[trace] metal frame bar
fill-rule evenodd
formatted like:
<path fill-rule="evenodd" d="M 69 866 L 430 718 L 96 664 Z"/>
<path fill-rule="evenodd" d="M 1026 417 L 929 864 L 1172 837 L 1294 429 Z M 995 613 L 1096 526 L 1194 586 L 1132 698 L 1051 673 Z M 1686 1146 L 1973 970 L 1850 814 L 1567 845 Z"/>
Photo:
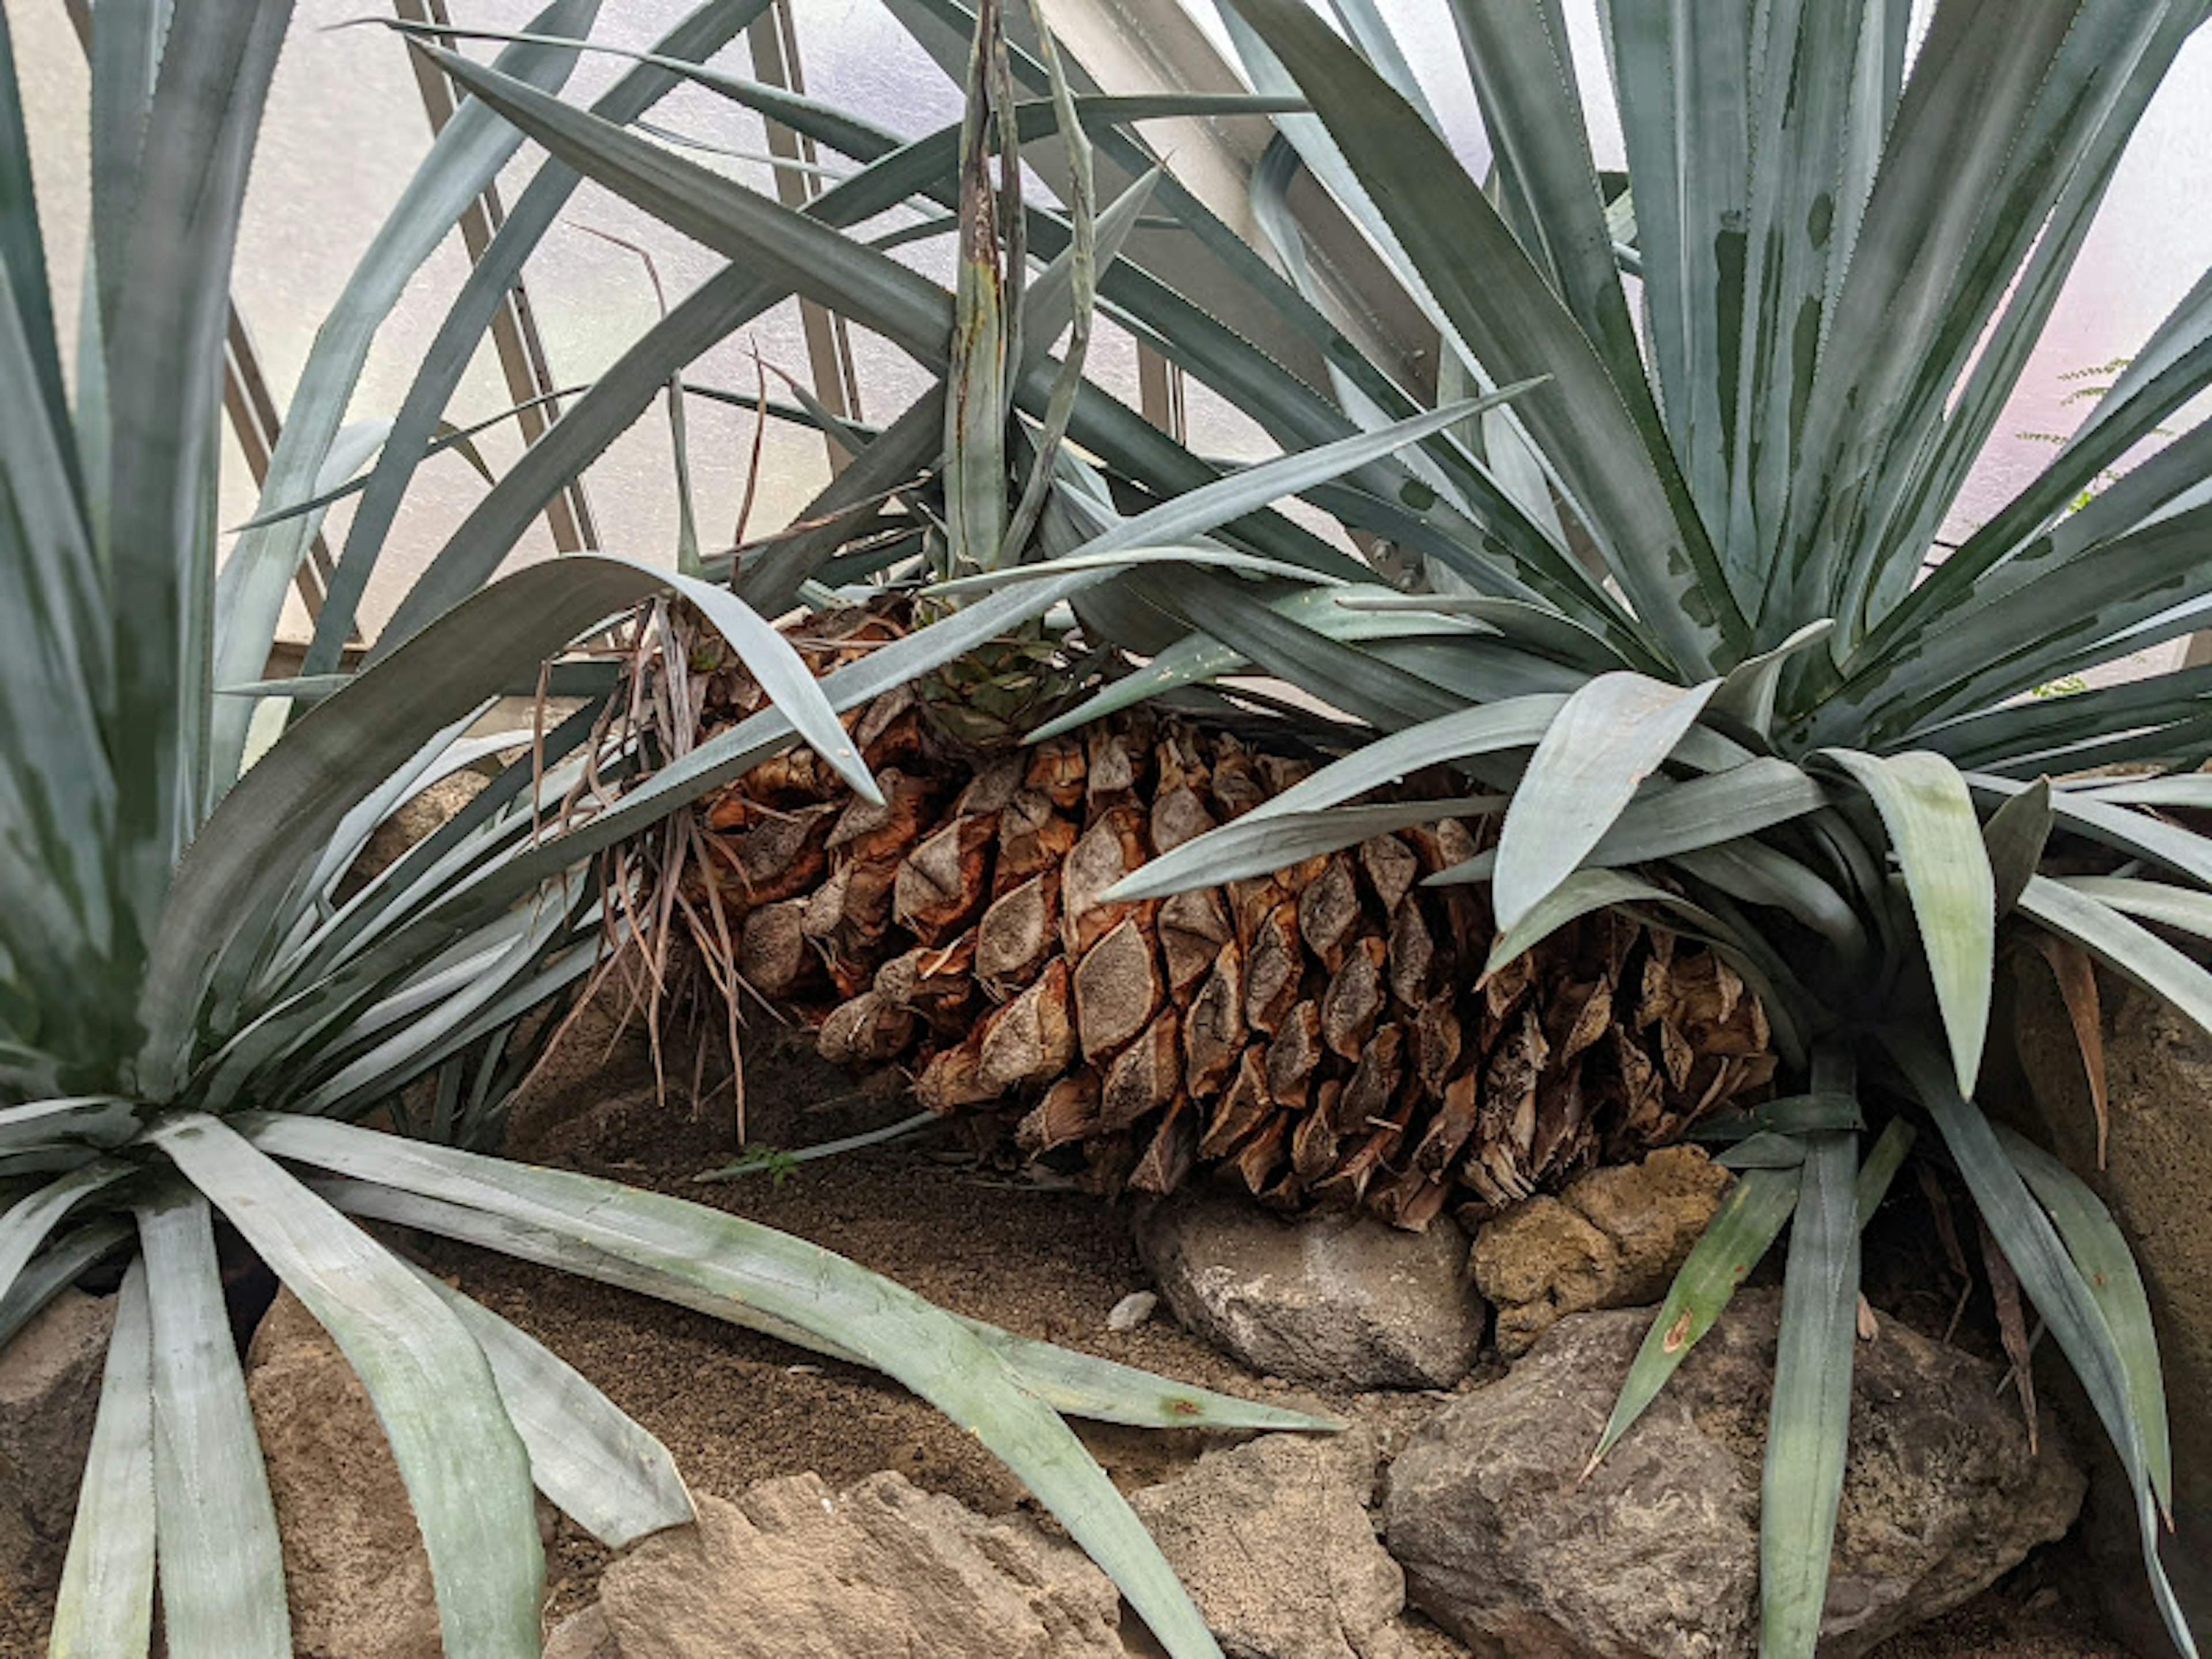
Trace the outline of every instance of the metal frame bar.
<path fill-rule="evenodd" d="M 492 321 L 492 336 L 509 396 L 518 406 L 547 396 L 556 389 L 524 283 L 518 277 Z M 580 477 L 570 481 L 548 504 L 544 514 L 556 548 L 564 554 L 598 545 L 597 532 Z M 444 74 L 420 53 L 409 52 L 410 64 L 433 135 L 441 132 L 457 108 L 453 88 Z M 479 259 L 501 221 L 502 211 L 496 185 L 489 185 L 462 216 L 459 227 L 471 263 Z M 392 0 L 394 13 L 399 19 L 434 27 L 452 26 L 447 0 Z M 516 418 L 526 444 L 534 443 L 558 416 L 558 403 L 549 401 L 523 410 Z"/>
<path fill-rule="evenodd" d="M 862 405 L 847 319 L 817 302 L 801 301 L 800 315 L 816 397 L 833 416 L 855 419 Z M 773 0 L 769 8 L 749 27 L 746 39 L 757 80 L 801 96 L 805 92 L 795 19 L 789 0 Z M 815 142 L 770 119 L 764 124 L 770 155 L 811 167 L 818 161 Z M 793 167 L 772 168 L 778 198 L 787 208 L 803 208 L 820 191 L 819 175 Z M 852 458 L 834 435 L 823 434 L 831 473 L 840 471 Z"/>

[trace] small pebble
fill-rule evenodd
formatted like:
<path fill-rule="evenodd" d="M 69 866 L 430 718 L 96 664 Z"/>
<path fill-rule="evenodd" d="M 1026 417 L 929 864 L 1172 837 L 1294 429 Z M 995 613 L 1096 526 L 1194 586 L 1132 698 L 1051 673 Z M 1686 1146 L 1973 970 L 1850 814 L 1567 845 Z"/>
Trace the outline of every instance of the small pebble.
<path fill-rule="evenodd" d="M 1109 1330 L 1116 1333 L 1125 1333 L 1133 1330 L 1149 1320 L 1157 1308 L 1158 1298 L 1156 1293 L 1147 1291 L 1139 1291 L 1129 1294 L 1120 1300 L 1109 1313 L 1106 1322 Z"/>

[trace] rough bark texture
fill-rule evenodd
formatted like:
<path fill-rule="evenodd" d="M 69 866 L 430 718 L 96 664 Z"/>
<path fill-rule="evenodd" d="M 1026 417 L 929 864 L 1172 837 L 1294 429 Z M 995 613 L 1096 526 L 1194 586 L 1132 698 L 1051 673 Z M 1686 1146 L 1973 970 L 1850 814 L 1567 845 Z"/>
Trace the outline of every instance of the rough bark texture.
<path fill-rule="evenodd" d="M 1737 975 L 1706 948 L 1613 916 L 1580 922 L 1486 980 L 1492 922 L 1479 886 L 1422 887 L 1420 879 L 1474 855 L 1495 826 L 1443 820 L 1224 887 L 1133 904 L 1106 902 L 1114 883 L 1152 858 L 1281 793 L 1312 766 L 1232 734 L 1139 710 L 1024 750 L 980 750 L 946 738 L 908 688 L 852 712 L 847 721 L 888 800 L 861 804 L 805 750 L 759 767 L 704 807 L 707 856 L 688 896 L 726 917 L 739 968 L 762 995 L 819 1027 L 823 1053 L 844 1062 L 904 1066 L 932 1109 L 1008 1124 L 1024 1151 L 1081 1170 L 1097 1189 L 1166 1192 L 1211 1168 L 1278 1206 L 1363 1206 L 1397 1224 L 1421 1228 L 1454 1202 L 1494 1211 L 1612 1159 L 1674 1139 L 1695 1116 L 1763 1092 L 1776 1066 L 1764 1015 Z M 875 647 L 896 623 L 859 613 L 823 621 L 799 642 L 821 670 Z M 708 731 L 759 706 L 759 690 L 733 665 L 707 677 Z M 1415 796 L 1449 792 L 1447 778 L 1412 778 L 1397 787 Z"/>

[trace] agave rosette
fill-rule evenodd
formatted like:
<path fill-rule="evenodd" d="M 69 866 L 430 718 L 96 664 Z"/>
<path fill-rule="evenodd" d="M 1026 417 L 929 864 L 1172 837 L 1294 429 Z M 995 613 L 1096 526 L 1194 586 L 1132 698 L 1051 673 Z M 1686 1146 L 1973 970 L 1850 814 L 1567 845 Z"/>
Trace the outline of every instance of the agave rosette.
<path fill-rule="evenodd" d="M 65 382 L 11 42 L 0 21 L 0 712 L 11 731 L 0 775 L 0 1344 L 97 1263 L 121 1266 L 114 1331 L 53 1628 L 57 1654 L 147 1652 L 157 1581 L 167 1651 L 232 1657 L 291 1652 L 279 1540 L 225 1303 L 216 1240 L 226 1223 L 328 1329 L 362 1379 L 395 1454 L 428 1552 L 446 1644 L 456 1654 L 536 1656 L 544 1581 L 532 1486 L 611 1545 L 690 1519 L 691 1501 L 667 1453 L 554 1354 L 386 1249 L 354 1219 L 372 1216 L 609 1280 L 886 1372 L 952 1413 L 1025 1478 L 1178 1656 L 1218 1654 L 1186 1594 L 1061 1414 L 1147 1424 L 1316 1426 L 1312 1419 L 1206 1394 L 957 1318 L 826 1251 L 704 1207 L 483 1154 L 562 997 L 590 971 L 622 900 L 593 857 L 796 738 L 872 793 L 835 713 L 925 658 L 919 647 L 820 685 L 756 610 L 718 586 L 605 554 L 581 554 L 491 580 L 530 519 L 669 384 L 626 357 L 495 485 L 356 671 L 339 654 L 392 519 L 499 298 L 580 179 L 557 161 L 537 172 L 460 295 L 394 422 L 343 426 L 370 342 L 411 276 L 524 139 L 486 101 L 463 102 L 347 285 L 301 374 L 256 520 L 217 562 L 216 423 L 234 234 L 264 101 L 292 8 L 245 0 L 171 29 L 166 7 L 113 0 L 94 20 L 92 257 L 72 388 Z M 468 735 L 495 698 L 538 687 L 545 661 L 673 587 L 770 690 L 770 706 L 613 802 L 605 789 L 636 757 L 608 715 L 613 673 L 575 677 L 582 709 L 550 731 Z M 590 118 L 619 131 L 762 14 L 766 0 L 707 0 L 599 98 Z M 360 496 L 303 675 L 264 681 L 285 592 L 331 500 Z M 348 872 L 391 809 L 437 779 L 471 765 L 497 772 L 463 811 L 356 890 Z M 561 85 L 597 0 L 553 0 L 488 74 L 525 89 Z M 720 339 L 781 291 L 735 270 L 647 337 L 644 356 Z M 952 177 L 955 136 L 902 150 L 866 181 L 891 204 Z M 1230 513 L 1326 475 L 1332 461 L 1305 459 L 1211 498 Z M 1346 465 L 1391 441 L 1359 438 Z"/>
<path fill-rule="evenodd" d="M 1578 915 L 1624 905 L 1723 949 L 1763 998 L 1800 1089 L 1737 1125 L 1747 1175 L 1657 1322 L 1605 1443 L 1625 1431 L 1749 1267 L 1792 1221 L 1762 1524 L 1764 1650 L 1809 1654 L 1818 1633 L 1845 1452 L 1860 1235 L 1917 1125 L 1930 1128 L 2097 1410 L 2135 1486 L 2153 1593 L 2177 1644 L 2195 1651 L 2157 1553 L 2172 1478 L 2151 1320 L 2112 1219 L 2080 1180 L 1976 1108 L 2001 929 L 2041 929 L 2212 1025 L 2212 979 L 2172 938 L 2212 937 L 2212 845 L 2172 815 L 2206 805 L 2212 670 L 2193 667 L 2049 699 L 2027 693 L 2198 629 L 2212 612 L 2204 425 L 2105 482 L 2212 380 L 2212 275 L 2192 288 L 2041 473 L 1954 549 L 1938 539 L 2032 353 L 2138 118 L 2206 8 L 2197 0 L 2087 0 L 2007 12 L 1942 0 L 1916 46 L 1906 3 L 1604 7 L 1605 41 L 1627 148 L 1625 175 L 1595 167 L 1559 4 L 1452 6 L 1496 161 L 1480 182 L 1455 157 L 1378 12 L 1346 3 L 1341 33 L 1297 0 L 1232 0 L 1224 15 L 1249 87 L 1307 106 L 1278 113 L 1241 207 L 1270 260 L 1120 124 L 1146 108 L 1069 76 L 1102 198 L 1142 184 L 1153 216 L 1088 273 L 1109 315 L 1292 449 L 1334 458 L 1296 489 L 1353 532 L 1372 562 L 1225 488 L 1283 464 L 1225 474 L 1087 386 L 1056 415 L 1048 353 L 1007 376 L 1012 433 L 1070 436 L 1029 562 L 974 577 L 989 592 L 871 666 L 872 690 L 1070 601 L 1088 637 L 1146 660 L 1048 728 L 1255 669 L 1297 686 L 1352 720 L 1367 740 L 1266 807 L 1139 872 L 1116 897 L 1215 884 L 1326 843 L 1332 811 L 1422 766 L 1450 764 L 1513 798 L 1495 851 L 1438 879 L 1489 883 L 1504 962 Z M 491 72 L 455 69 L 556 155 L 710 245 L 876 329 L 963 388 L 982 369 L 950 351 L 955 296 L 837 228 L 859 219 L 830 197 L 796 215 Z M 988 430 L 945 427 L 940 407 L 875 434 L 809 519 L 837 514 L 933 466 L 962 488 Z M 895 136 L 813 100 L 730 82 L 721 88 L 875 170 L 905 149 Z M 832 561 L 850 520 L 774 543 L 739 567 L 738 587 L 773 609 Z M 890 0 L 891 10 L 958 77 L 977 19 L 957 0 Z M 1051 65 L 1011 52 L 1024 136 L 1051 137 Z M 1068 216 L 1033 202 L 1020 208 L 1031 254 L 1052 260 L 1076 240 Z M 1121 519 L 1112 503 L 1188 492 L 1218 510 Z M 2107 855 L 2111 875 L 2046 873 L 2052 842 Z"/>

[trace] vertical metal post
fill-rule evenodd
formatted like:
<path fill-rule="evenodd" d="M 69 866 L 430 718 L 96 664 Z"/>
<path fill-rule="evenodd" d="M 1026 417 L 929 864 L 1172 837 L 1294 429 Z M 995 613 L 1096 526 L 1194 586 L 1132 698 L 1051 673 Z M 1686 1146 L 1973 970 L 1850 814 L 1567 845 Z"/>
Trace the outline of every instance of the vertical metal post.
<path fill-rule="evenodd" d="M 1138 349 L 1140 410 L 1146 419 L 1169 434 L 1179 444 L 1188 444 L 1188 423 L 1183 371 L 1148 346 L 1139 344 Z"/>
<path fill-rule="evenodd" d="M 800 313 L 816 397 L 832 415 L 850 419 L 858 416 L 861 403 L 845 318 L 811 301 L 801 301 Z M 803 95 L 805 86 L 795 23 L 789 0 L 774 0 L 769 8 L 750 26 L 747 37 L 756 78 L 766 84 Z M 772 155 L 812 166 L 817 159 L 814 141 L 769 119 L 765 131 Z M 774 168 L 777 197 L 786 207 L 804 207 L 819 191 L 818 176 L 795 167 Z M 829 461 L 834 475 L 852 459 L 835 437 L 824 434 Z"/>
<path fill-rule="evenodd" d="M 556 389 L 523 283 L 517 279 L 492 322 L 492 337 L 509 395 L 518 405 L 544 397 Z M 565 553 L 598 545 L 597 535 L 580 477 L 571 480 L 547 505 L 545 515 L 556 548 Z M 441 131 L 455 110 L 456 101 L 447 77 L 419 53 L 408 54 L 432 132 Z M 495 186 L 489 186 L 459 221 L 465 246 L 472 263 L 480 258 L 501 222 L 501 210 Z M 451 25 L 447 0 L 393 0 L 394 13 L 401 19 L 434 27 Z M 534 442 L 558 416 L 557 403 L 546 402 L 522 410 L 516 418 L 526 443 Z"/>

